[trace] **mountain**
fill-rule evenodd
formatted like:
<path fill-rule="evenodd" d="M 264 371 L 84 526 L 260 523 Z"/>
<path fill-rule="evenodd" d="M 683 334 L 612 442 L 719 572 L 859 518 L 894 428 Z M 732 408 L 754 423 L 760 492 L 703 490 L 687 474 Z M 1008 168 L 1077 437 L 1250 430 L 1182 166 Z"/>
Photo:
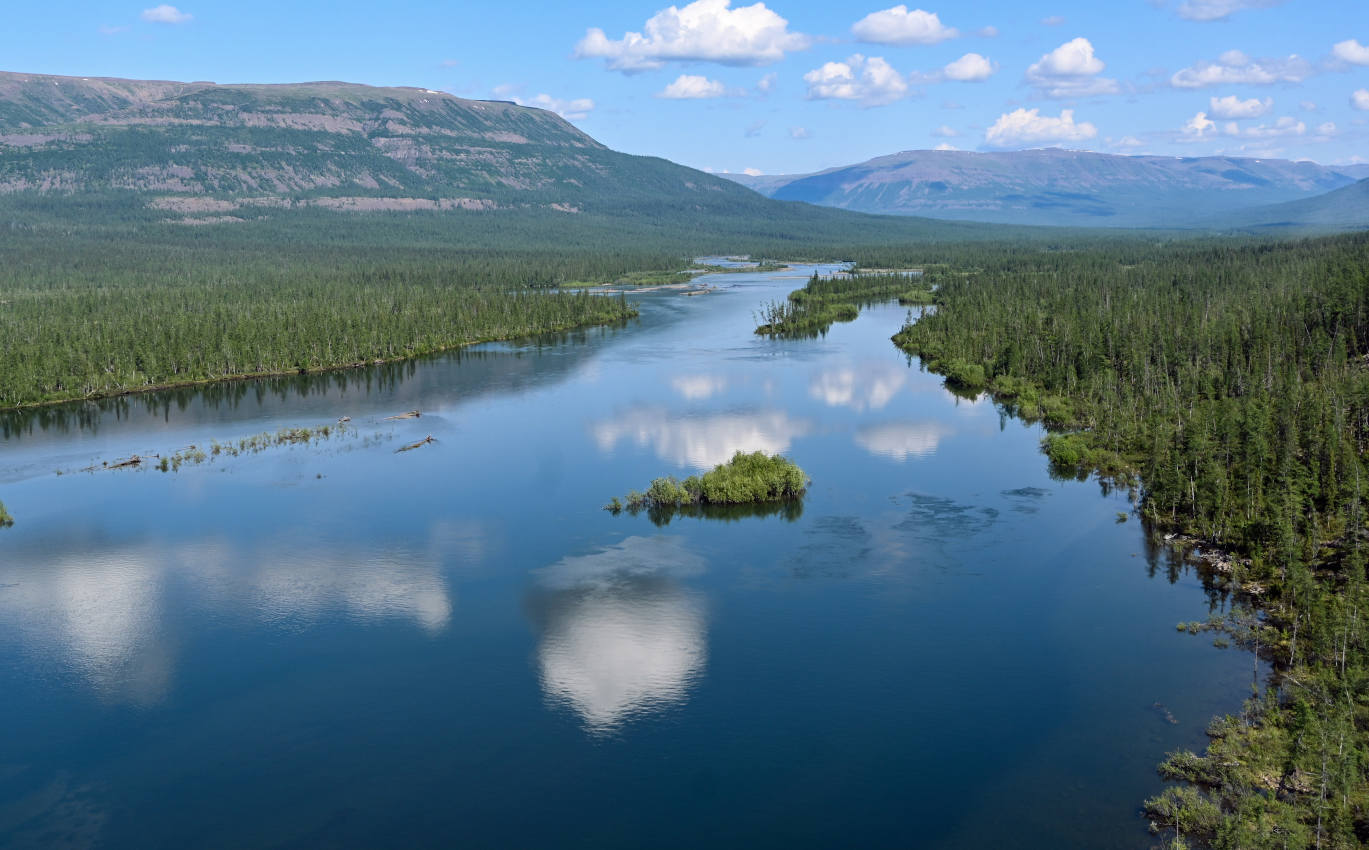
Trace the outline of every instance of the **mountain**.
<path fill-rule="evenodd" d="M 762 215 L 775 204 L 735 183 L 662 160 L 613 152 L 553 113 L 500 101 L 467 100 L 429 89 L 373 87 L 336 81 L 281 85 L 219 85 L 208 82 L 143 81 L 0 73 L 0 195 L 53 198 L 96 195 L 131 198 L 171 219 L 205 223 L 230 221 L 272 208 L 307 206 L 359 211 L 543 209 L 569 214 L 592 211 L 620 214 L 665 209 Z"/>
<path fill-rule="evenodd" d="M 1369 178 L 1316 197 L 1249 209 L 1211 222 L 1212 226 L 1244 230 L 1302 230 L 1317 231 L 1369 229 Z"/>
<path fill-rule="evenodd" d="M 1003 223 L 1119 227 L 1164 227 L 1201 225 L 1224 213 L 1311 197 L 1352 184 L 1363 175 L 1353 166 L 1343 170 L 1307 162 L 1219 157 L 1124 156 L 1050 149 L 1013 152 L 909 151 L 807 175 L 754 177 L 727 175 L 775 199 L 802 201 L 857 211 Z"/>

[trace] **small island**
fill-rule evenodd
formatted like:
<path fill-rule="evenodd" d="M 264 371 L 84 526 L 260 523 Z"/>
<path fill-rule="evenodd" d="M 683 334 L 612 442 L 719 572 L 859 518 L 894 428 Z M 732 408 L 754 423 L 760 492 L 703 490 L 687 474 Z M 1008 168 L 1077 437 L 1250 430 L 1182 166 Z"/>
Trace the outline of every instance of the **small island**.
<path fill-rule="evenodd" d="M 631 512 L 647 509 L 672 509 L 696 505 L 743 505 L 791 501 L 801 498 L 809 481 L 803 470 L 787 458 L 758 451 L 749 454 L 738 450 L 730 460 L 701 475 L 690 476 L 682 481 L 670 476 L 654 479 L 645 492 L 632 491 L 622 500 L 615 497 L 604 508 L 615 514 L 625 509 Z"/>

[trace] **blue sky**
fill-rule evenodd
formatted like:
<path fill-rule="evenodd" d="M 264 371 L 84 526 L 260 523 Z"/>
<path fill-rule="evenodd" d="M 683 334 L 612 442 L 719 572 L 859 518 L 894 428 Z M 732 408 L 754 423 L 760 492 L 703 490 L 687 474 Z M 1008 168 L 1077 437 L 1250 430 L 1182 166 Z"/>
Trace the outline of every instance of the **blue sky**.
<path fill-rule="evenodd" d="M 289 82 L 326 79 L 441 89 L 464 97 L 508 99 L 555 109 L 610 147 L 718 171 L 805 172 L 898 151 L 945 145 L 971 151 L 1057 146 L 1117 153 L 1283 157 L 1335 163 L 1369 162 L 1369 9 L 1364 0 L 1136 0 L 892 4 L 885 0 L 845 5 L 801 0 L 663 2 L 567 3 L 401 0 L 385 3 L 175 0 L 175 5 L 54 0 L 43 4 L 13 4 L 0 35 L 0 69 L 36 73 L 231 82 Z"/>

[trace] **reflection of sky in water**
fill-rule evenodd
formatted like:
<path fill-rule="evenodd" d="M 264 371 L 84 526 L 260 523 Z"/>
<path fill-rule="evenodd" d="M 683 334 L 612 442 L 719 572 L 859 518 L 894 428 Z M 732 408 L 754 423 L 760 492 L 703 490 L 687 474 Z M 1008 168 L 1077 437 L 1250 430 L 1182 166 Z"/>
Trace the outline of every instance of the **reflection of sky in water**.
<path fill-rule="evenodd" d="M 683 398 L 690 401 L 705 400 L 725 391 L 728 383 L 722 376 L 702 375 L 683 375 L 674 378 L 671 382 L 672 388 Z"/>
<path fill-rule="evenodd" d="M 942 423 L 931 421 L 917 422 L 892 422 L 862 427 L 856 431 L 855 442 L 872 454 L 888 457 L 900 462 L 929 455 L 935 452 L 941 440 L 954 432 Z"/>
<path fill-rule="evenodd" d="M 809 386 L 809 395 L 831 407 L 847 407 L 857 412 L 884 409 L 908 380 L 908 367 L 894 363 L 877 361 L 857 366 L 849 366 L 821 371 L 814 375 Z"/>
<path fill-rule="evenodd" d="M 706 620 L 700 596 L 679 586 L 678 580 L 703 573 L 705 560 L 687 550 L 679 537 L 633 537 L 589 555 L 568 557 L 542 571 L 533 606 L 543 629 L 537 657 L 545 696 L 574 710 L 592 733 L 610 732 L 632 717 L 682 704 L 706 663 Z"/>
<path fill-rule="evenodd" d="M 792 440 L 810 433 L 810 425 L 804 420 L 792 418 L 784 410 L 749 413 L 723 413 L 698 417 L 675 416 L 663 408 L 638 408 L 612 419 L 595 423 L 591 432 L 602 451 L 610 453 L 619 441 L 630 440 L 640 447 L 650 446 L 660 458 L 678 465 L 706 469 L 729 460 L 736 451 L 777 453 L 787 451 Z"/>
<path fill-rule="evenodd" d="M 269 538 L 241 551 L 223 540 L 164 546 L 143 543 L 111 544 L 95 555 L 87 551 L 36 553 L 16 564 L 0 565 L 0 627 L 14 627 L 34 653 L 50 656 L 77 672 L 105 699 L 147 704 L 164 697 L 172 678 L 175 653 L 167 622 L 173 617 L 172 585 L 192 587 L 187 605 L 241 612 L 254 619 L 291 628 L 307 627 L 336 614 L 360 620 L 398 619 L 411 621 L 433 634 L 445 629 L 452 614 L 453 598 L 438 570 L 444 556 L 481 557 L 480 529 L 469 524 L 437 523 L 425 551 L 353 548 L 341 551 L 318 547 L 317 541 Z"/>

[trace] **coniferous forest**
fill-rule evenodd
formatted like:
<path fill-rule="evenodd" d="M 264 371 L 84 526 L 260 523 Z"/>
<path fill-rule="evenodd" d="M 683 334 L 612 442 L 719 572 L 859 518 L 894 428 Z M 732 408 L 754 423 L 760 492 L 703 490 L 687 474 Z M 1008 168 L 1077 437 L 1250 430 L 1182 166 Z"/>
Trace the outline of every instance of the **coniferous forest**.
<path fill-rule="evenodd" d="M 1147 814 L 1177 847 L 1203 843 L 1220 848 L 1353 847 L 1369 840 L 1369 600 L 1366 590 L 1366 503 L 1369 491 L 1369 235 L 1361 235 L 1277 243 L 1210 243 L 972 254 L 927 269 L 939 306 L 903 328 L 894 341 L 961 389 L 988 391 L 1010 408 L 1047 421 L 1050 433 L 1043 445 L 1058 472 L 1082 477 L 1092 473 L 1136 488 L 1142 517 L 1173 542 L 1208 551 L 1203 574 L 1226 604 L 1211 622 L 1186 626 L 1192 632 L 1218 631 L 1274 662 L 1275 675 L 1238 715 L 1213 721 L 1206 754 L 1174 753 L 1161 768 L 1162 776 L 1183 782 L 1146 803 Z"/>

